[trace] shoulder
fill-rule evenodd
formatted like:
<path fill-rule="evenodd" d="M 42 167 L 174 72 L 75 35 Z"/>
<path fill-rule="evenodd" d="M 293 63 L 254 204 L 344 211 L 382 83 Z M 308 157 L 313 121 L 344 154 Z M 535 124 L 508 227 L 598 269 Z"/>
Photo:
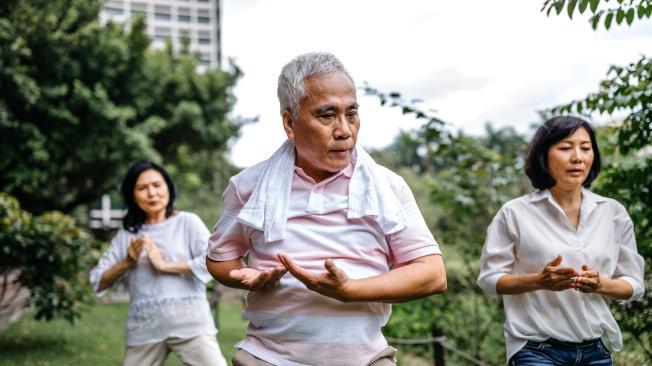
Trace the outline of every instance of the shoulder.
<path fill-rule="evenodd" d="M 403 177 L 386 167 L 376 163 L 378 170 L 383 176 L 386 180 L 394 192 L 400 192 L 405 189 L 410 189 L 409 188 Z"/>
<path fill-rule="evenodd" d="M 116 233 L 116 234 L 111 241 L 112 245 L 116 245 L 119 246 L 127 244 L 129 244 L 130 241 L 136 234 L 130 232 L 123 228 Z"/>
<path fill-rule="evenodd" d="M 496 214 L 495 218 L 501 218 L 506 220 L 515 218 L 519 216 L 519 214 L 523 213 L 532 209 L 536 202 L 540 201 L 540 196 L 541 192 L 534 192 L 512 199 L 503 204 Z"/>
<path fill-rule="evenodd" d="M 205 227 L 203 220 L 196 214 L 191 212 L 185 211 L 177 211 L 175 215 L 175 219 L 181 224 L 189 228 L 196 228 Z"/>
<path fill-rule="evenodd" d="M 583 193 L 597 204 L 599 208 L 607 212 L 613 216 L 615 220 L 628 220 L 629 216 L 626 207 L 618 201 L 612 198 L 600 195 L 584 188 Z"/>
<path fill-rule="evenodd" d="M 229 185 L 223 195 L 236 194 L 243 202 L 247 201 L 255 187 L 260 177 L 263 173 L 266 161 L 263 161 L 243 170 L 229 179 Z"/>

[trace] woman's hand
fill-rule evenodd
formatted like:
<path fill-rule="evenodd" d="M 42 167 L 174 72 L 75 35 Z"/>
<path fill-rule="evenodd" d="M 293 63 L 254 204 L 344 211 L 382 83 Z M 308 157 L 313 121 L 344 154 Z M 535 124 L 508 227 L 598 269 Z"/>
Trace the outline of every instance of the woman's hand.
<path fill-rule="evenodd" d="M 573 286 L 576 290 L 586 293 L 600 292 L 602 288 L 602 283 L 598 271 L 585 264 L 582 267 L 582 271 L 575 279 Z"/>
<path fill-rule="evenodd" d="M 143 243 L 144 247 L 147 252 L 150 261 L 153 266 L 159 271 L 166 272 L 168 263 L 163 259 L 159 249 L 153 242 L 148 235 L 144 235 L 141 239 Z"/>
<path fill-rule="evenodd" d="M 143 248 L 143 242 L 141 238 L 135 238 L 131 239 L 130 244 L 128 250 L 128 254 L 126 258 L 125 259 L 128 264 L 131 265 L 135 264 L 138 260 L 142 252 Z"/>
<path fill-rule="evenodd" d="M 559 267 L 563 258 L 559 254 L 557 257 L 547 264 L 539 275 L 539 277 L 536 281 L 538 286 L 542 289 L 553 291 L 563 291 L 571 288 L 575 288 L 576 279 L 579 275 L 573 268 L 567 267 Z"/>

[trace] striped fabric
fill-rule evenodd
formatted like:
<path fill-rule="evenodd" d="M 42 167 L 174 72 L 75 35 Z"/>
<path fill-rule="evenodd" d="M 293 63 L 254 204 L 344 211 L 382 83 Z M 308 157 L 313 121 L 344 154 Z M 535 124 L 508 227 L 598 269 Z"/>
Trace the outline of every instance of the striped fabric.
<path fill-rule="evenodd" d="M 248 266 L 266 271 L 280 264 L 276 257 L 277 253 L 284 253 L 306 269 L 323 273 L 325 259 L 330 258 L 352 278 L 365 278 L 386 272 L 393 265 L 407 262 L 426 255 L 442 253 L 427 227 L 409 188 L 402 178 L 386 169 L 381 169 L 401 204 L 408 226 L 397 233 L 385 235 L 377 222 L 370 217 L 347 219 L 349 184 L 354 168 L 353 162 L 343 171 L 317 184 L 296 166 L 292 182 L 288 217 L 283 240 L 265 242 L 263 232 L 244 225 L 235 218 L 251 194 L 261 171 L 260 164 L 246 170 L 232 178 L 223 196 L 224 206 L 222 214 L 209 241 L 208 255 L 212 260 L 223 261 L 248 256 Z M 391 313 L 391 305 L 379 303 L 344 303 L 311 291 L 289 274 L 285 274 L 276 289 L 262 293 L 249 292 L 243 316 L 250 322 L 245 340 L 236 345 L 257 357 L 276 365 L 367 365 L 375 360 L 387 345 L 381 331 Z"/>

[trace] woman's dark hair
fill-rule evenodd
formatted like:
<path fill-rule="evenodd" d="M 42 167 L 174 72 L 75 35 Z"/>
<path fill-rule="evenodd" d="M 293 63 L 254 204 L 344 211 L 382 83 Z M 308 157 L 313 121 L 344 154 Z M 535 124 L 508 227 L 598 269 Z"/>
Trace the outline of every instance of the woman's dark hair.
<path fill-rule="evenodd" d="M 551 146 L 572 134 L 579 128 L 584 128 L 589 134 L 594 155 L 593 162 L 588 175 L 582 185 L 588 188 L 597 177 L 600 171 L 601 165 L 601 161 L 595 135 L 595 131 L 589 123 L 580 118 L 568 116 L 558 116 L 550 119 L 538 128 L 530 144 L 525 163 L 525 171 L 531 182 L 534 187 L 541 190 L 550 188 L 554 186 L 556 182 L 548 170 L 548 152 Z"/>
<path fill-rule="evenodd" d="M 163 177 L 167 185 L 169 193 L 169 201 L 166 210 L 166 218 L 171 216 L 174 211 L 174 201 L 176 197 L 176 187 L 168 172 L 161 166 L 149 160 L 141 160 L 134 163 L 128 170 L 122 182 L 121 190 L 124 202 L 127 207 L 127 212 L 123 220 L 123 225 L 124 229 L 134 233 L 138 232 L 146 220 L 146 214 L 137 204 L 134 198 L 134 190 L 136 182 L 142 172 L 149 169 L 153 169 L 159 172 Z"/>

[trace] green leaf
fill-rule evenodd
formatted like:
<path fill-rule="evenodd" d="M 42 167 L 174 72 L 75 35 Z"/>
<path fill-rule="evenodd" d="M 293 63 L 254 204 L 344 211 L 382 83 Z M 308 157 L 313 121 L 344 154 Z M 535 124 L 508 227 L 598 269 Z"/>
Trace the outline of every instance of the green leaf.
<path fill-rule="evenodd" d="M 618 9 L 616 13 L 616 20 L 617 24 L 621 24 L 625 16 L 625 11 L 621 9 Z"/>
<path fill-rule="evenodd" d="M 567 7 L 567 12 L 570 19 L 572 19 L 573 15 L 573 13 L 577 4 L 578 0 L 569 0 Z"/>
<path fill-rule="evenodd" d="M 592 12 L 592 13 L 596 13 L 599 3 L 600 0 L 589 0 L 590 4 L 590 8 Z"/>
<path fill-rule="evenodd" d="M 565 2 L 565 0 L 557 0 L 554 6 L 556 11 L 557 15 L 559 15 L 563 9 Z"/>
<path fill-rule="evenodd" d="M 633 21 L 635 16 L 635 12 L 634 8 L 630 8 L 626 13 L 626 20 L 629 26 L 630 25 L 631 25 Z"/>
<path fill-rule="evenodd" d="M 586 9 L 587 9 L 589 2 L 589 0 L 580 0 L 578 8 L 578 12 L 579 10 L 580 14 L 583 14 Z"/>
<path fill-rule="evenodd" d="M 610 12 L 606 15 L 605 20 L 605 28 L 608 30 L 610 28 L 614 15 L 614 13 Z"/>
<path fill-rule="evenodd" d="M 600 11 L 592 16 L 589 20 L 591 23 L 592 28 L 593 30 L 597 29 L 598 24 L 603 13 L 603 11 Z"/>
<path fill-rule="evenodd" d="M 645 6 L 642 4 L 641 4 L 637 7 L 638 15 L 638 19 L 641 19 L 645 16 L 646 10 Z"/>

